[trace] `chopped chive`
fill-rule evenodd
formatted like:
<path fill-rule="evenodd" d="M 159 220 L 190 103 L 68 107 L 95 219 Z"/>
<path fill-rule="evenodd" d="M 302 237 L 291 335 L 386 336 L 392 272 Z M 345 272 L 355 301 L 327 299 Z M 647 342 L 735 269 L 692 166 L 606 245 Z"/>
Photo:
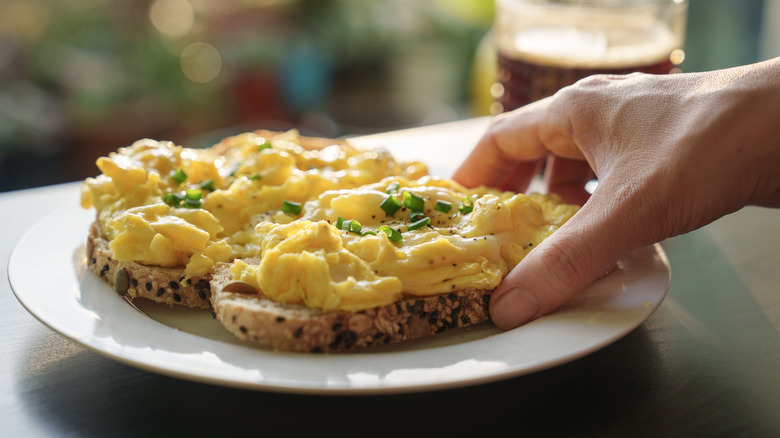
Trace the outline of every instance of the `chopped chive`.
<path fill-rule="evenodd" d="M 350 223 L 348 231 L 356 233 L 360 234 L 359 233 L 361 232 L 362 228 L 361 224 L 356 220 L 352 220 Z"/>
<path fill-rule="evenodd" d="M 260 174 L 256 173 L 255 174 L 247 176 L 247 177 L 250 181 L 254 181 L 261 178 Z"/>
<path fill-rule="evenodd" d="M 171 176 L 171 177 L 177 184 L 181 184 L 187 179 L 187 175 L 186 174 L 183 170 L 182 168 L 177 168 Z"/>
<path fill-rule="evenodd" d="M 366 230 L 364 231 L 360 232 L 361 236 L 371 235 L 376 236 L 377 234 L 377 233 L 371 230 Z"/>
<path fill-rule="evenodd" d="M 179 194 L 172 193 L 168 193 L 164 196 L 163 201 L 168 205 L 174 207 L 178 207 L 184 199 L 184 197 Z"/>
<path fill-rule="evenodd" d="M 345 231 L 349 231 L 352 224 L 352 220 L 351 219 L 349 220 L 344 220 L 342 223 L 341 227 L 339 227 L 340 229 Z"/>
<path fill-rule="evenodd" d="M 202 181 L 199 185 L 202 190 L 214 191 L 215 190 L 214 186 L 214 182 L 213 179 L 207 179 L 209 180 Z"/>
<path fill-rule="evenodd" d="M 384 232 L 388 237 L 392 241 L 397 243 L 402 241 L 403 237 L 401 233 L 387 225 L 383 225 L 378 228 L 378 231 Z"/>
<path fill-rule="evenodd" d="M 389 194 L 397 193 L 400 187 L 400 185 L 398 182 L 394 182 L 390 184 L 389 184 L 385 192 Z"/>
<path fill-rule="evenodd" d="M 390 195 L 379 205 L 387 215 L 390 216 L 394 215 L 402 206 L 402 204 L 396 196 Z"/>
<path fill-rule="evenodd" d="M 411 231 L 416 230 L 430 224 L 430 219 L 429 217 L 425 217 L 412 223 L 407 226 L 408 230 Z"/>
<path fill-rule="evenodd" d="M 285 200 L 282 205 L 282 212 L 298 215 L 301 213 L 302 208 L 302 204 L 298 202 L 291 201 Z"/>
<path fill-rule="evenodd" d="M 265 138 L 259 138 L 255 140 L 255 141 L 258 146 L 258 151 L 262 151 L 262 150 L 271 148 L 272 147 L 270 141 L 269 141 Z"/>
<path fill-rule="evenodd" d="M 186 208 L 200 208 L 201 206 L 201 201 L 199 198 L 195 199 L 187 197 L 188 198 L 185 198 L 182 206 Z"/>
<path fill-rule="evenodd" d="M 449 202 L 440 200 L 438 201 L 437 201 L 434 207 L 435 210 L 446 213 L 450 211 L 453 205 Z"/>
<path fill-rule="evenodd" d="M 424 213 L 421 211 L 411 211 L 410 214 L 410 220 L 415 221 L 419 220 L 426 217 Z"/>
<path fill-rule="evenodd" d="M 408 191 L 403 193 L 403 202 L 404 206 L 411 210 L 416 211 L 422 211 L 424 208 L 424 200 L 421 196 Z"/>
<path fill-rule="evenodd" d="M 186 192 L 186 199 L 195 200 L 199 200 L 201 199 L 202 191 L 199 189 L 188 189 Z"/>
<path fill-rule="evenodd" d="M 337 220 L 335 225 L 337 229 L 343 229 L 343 223 L 347 220 L 343 217 L 338 216 Z"/>
<path fill-rule="evenodd" d="M 470 198 L 463 198 L 461 204 L 459 208 L 460 213 L 465 214 L 471 213 L 473 211 L 473 207 L 474 205 Z"/>

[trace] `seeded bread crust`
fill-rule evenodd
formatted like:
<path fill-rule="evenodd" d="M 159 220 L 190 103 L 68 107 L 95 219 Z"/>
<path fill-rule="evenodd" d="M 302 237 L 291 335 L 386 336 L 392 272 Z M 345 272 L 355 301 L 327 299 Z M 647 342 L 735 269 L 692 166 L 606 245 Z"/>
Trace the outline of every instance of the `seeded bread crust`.
<path fill-rule="evenodd" d="M 103 236 L 99 223 L 95 220 L 90 228 L 86 251 L 88 268 L 96 275 L 104 279 L 121 295 L 126 295 L 132 299 L 140 297 L 164 304 L 200 308 L 211 308 L 210 300 L 209 279 L 200 277 L 191 279 L 185 284 L 181 283 L 185 275 L 184 268 L 167 268 L 156 266 L 147 266 L 134 262 L 122 262 L 115 260 L 107 240 Z"/>
<path fill-rule="evenodd" d="M 230 331 L 241 339 L 260 343 L 278 350 L 305 352 L 340 352 L 348 350 L 409 340 L 439 333 L 451 328 L 463 327 L 485 321 L 489 318 L 488 308 L 491 290 L 469 289 L 428 297 L 407 298 L 392 304 L 356 312 L 325 312 L 300 305 L 279 304 L 258 293 L 229 292 L 222 289 L 233 281 L 230 263 L 219 263 L 215 268 L 211 283 L 211 299 L 215 317 Z M 247 263 L 251 264 L 257 260 L 247 259 Z"/>

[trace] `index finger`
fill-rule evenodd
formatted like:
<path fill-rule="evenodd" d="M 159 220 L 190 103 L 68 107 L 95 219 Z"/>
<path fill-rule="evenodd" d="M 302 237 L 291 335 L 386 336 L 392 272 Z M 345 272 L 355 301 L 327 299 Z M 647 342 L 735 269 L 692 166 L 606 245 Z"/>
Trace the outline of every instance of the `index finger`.
<path fill-rule="evenodd" d="M 568 156 L 581 154 L 572 140 L 567 116 L 553 96 L 495 117 L 491 122 L 486 132 L 469 155 L 453 175 L 453 179 L 468 187 L 483 185 L 492 186 L 507 185 L 507 177 L 518 180 L 512 185 L 516 188 L 526 186 L 532 177 L 532 172 L 537 168 L 535 163 L 547 156 L 550 151 Z"/>

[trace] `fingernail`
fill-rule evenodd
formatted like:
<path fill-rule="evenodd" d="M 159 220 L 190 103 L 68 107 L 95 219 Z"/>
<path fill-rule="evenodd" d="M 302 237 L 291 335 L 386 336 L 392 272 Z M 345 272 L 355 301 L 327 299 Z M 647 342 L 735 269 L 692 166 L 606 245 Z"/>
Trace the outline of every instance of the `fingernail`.
<path fill-rule="evenodd" d="M 507 330 L 518 327 L 532 320 L 539 312 L 540 306 L 536 298 L 531 294 L 518 287 L 516 287 L 506 291 L 496 294 L 491 298 L 490 309 L 491 318 L 496 325 L 501 328 Z"/>

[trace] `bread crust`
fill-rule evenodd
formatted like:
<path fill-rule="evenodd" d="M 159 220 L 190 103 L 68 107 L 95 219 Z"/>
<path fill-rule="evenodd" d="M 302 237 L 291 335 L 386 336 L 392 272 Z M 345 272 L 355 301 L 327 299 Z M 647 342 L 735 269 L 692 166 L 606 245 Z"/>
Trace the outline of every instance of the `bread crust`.
<path fill-rule="evenodd" d="M 262 293 L 252 294 L 223 291 L 224 287 L 234 281 L 229 263 L 219 263 L 215 267 L 211 283 L 211 299 L 215 316 L 227 329 L 241 339 L 256 342 L 278 350 L 322 353 L 343 351 L 410 340 L 436 334 L 452 328 L 467 326 L 485 321 L 489 318 L 488 308 L 492 290 L 478 289 L 468 289 L 432 296 L 406 298 L 391 304 L 355 312 L 342 311 L 326 312 L 301 305 L 281 304 L 264 297 Z"/>
<path fill-rule="evenodd" d="M 104 238 L 99 222 L 95 220 L 90 228 L 86 251 L 87 261 L 87 267 L 96 275 L 106 280 L 118 294 L 127 296 L 132 299 L 140 297 L 164 304 L 200 308 L 211 308 L 209 278 L 205 277 L 190 278 L 186 283 L 181 282 L 185 276 L 185 268 L 167 268 L 156 266 L 147 266 L 134 262 L 117 261 L 114 257 L 108 241 Z"/>

